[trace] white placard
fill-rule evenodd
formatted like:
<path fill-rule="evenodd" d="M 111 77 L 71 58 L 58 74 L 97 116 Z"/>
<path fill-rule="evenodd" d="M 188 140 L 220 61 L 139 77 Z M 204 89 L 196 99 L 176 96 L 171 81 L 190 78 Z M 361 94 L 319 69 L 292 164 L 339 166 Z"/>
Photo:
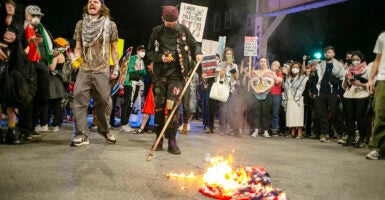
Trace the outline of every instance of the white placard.
<path fill-rule="evenodd" d="M 257 56 L 258 54 L 258 37 L 252 36 L 245 36 L 244 51 L 244 55 L 245 57 L 250 56 Z"/>
<path fill-rule="evenodd" d="M 207 15 L 208 7 L 199 6 L 191 4 L 185 3 L 181 3 L 179 18 L 179 23 L 185 25 L 190 31 L 194 37 L 196 41 L 201 42 L 203 38 L 203 34 Z"/>

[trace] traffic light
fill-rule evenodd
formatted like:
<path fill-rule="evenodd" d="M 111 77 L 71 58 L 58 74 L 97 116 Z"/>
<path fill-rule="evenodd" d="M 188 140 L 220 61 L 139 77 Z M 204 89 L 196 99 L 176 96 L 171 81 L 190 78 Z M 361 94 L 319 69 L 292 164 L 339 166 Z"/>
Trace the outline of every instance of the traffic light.
<path fill-rule="evenodd" d="M 322 55 L 321 53 L 317 51 L 317 52 L 314 53 L 313 56 L 315 59 L 321 59 Z"/>

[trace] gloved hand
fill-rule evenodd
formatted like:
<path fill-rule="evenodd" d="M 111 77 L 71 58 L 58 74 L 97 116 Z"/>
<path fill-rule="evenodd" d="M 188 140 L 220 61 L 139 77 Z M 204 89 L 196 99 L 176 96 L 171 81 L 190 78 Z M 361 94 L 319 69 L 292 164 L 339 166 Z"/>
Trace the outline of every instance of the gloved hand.
<path fill-rule="evenodd" d="M 234 68 L 230 70 L 230 72 L 231 74 L 235 74 L 236 73 L 236 69 Z"/>

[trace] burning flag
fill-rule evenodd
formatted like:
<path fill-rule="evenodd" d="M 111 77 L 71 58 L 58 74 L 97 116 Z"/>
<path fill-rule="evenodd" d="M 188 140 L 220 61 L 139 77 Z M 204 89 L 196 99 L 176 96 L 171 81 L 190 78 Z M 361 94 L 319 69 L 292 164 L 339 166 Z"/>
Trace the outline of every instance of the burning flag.
<path fill-rule="evenodd" d="M 227 159 L 223 159 L 223 157 L 215 157 L 210 159 L 211 167 L 209 167 L 203 177 L 204 185 L 198 190 L 203 194 L 218 199 L 230 199 L 253 200 L 286 200 L 285 194 L 278 190 L 273 188 L 271 185 L 269 174 L 261 167 L 243 167 L 235 169 L 232 166 L 232 158 L 230 155 Z"/>

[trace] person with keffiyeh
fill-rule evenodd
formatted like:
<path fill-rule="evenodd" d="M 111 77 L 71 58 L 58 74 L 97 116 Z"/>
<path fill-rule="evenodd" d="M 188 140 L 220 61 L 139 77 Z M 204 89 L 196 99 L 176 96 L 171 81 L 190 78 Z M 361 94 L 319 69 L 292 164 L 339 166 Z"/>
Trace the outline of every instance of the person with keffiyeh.
<path fill-rule="evenodd" d="M 345 87 L 344 98 L 344 106 L 346 107 L 347 125 L 347 131 L 348 137 L 346 142 L 343 146 L 348 146 L 352 145 L 357 148 L 365 146 L 364 140 L 366 135 L 367 129 L 367 115 L 366 113 L 369 101 L 369 93 L 366 88 L 366 83 L 367 83 L 369 74 L 371 69 L 366 64 L 364 55 L 359 51 L 354 51 L 351 56 L 352 61 L 347 70 L 343 84 L 344 89 Z M 359 131 L 359 141 L 356 142 L 355 139 L 356 121 L 357 123 L 357 127 Z"/>
<path fill-rule="evenodd" d="M 91 91 L 94 101 L 94 107 L 98 121 L 97 132 L 105 138 L 107 143 L 114 144 L 116 140 L 115 136 L 110 132 L 109 119 L 112 107 L 110 79 L 116 79 L 119 74 L 119 62 L 117 46 L 118 36 L 118 32 L 116 24 L 110 19 L 110 12 L 103 0 L 89 0 L 87 4 L 83 9 L 83 19 L 77 22 L 73 39 L 77 42 L 74 53 L 76 57 L 75 60 L 83 60 L 79 67 L 79 71 L 76 80 L 73 103 L 74 107 L 74 114 L 76 129 L 72 140 L 71 145 L 77 147 L 85 144 L 89 144 L 88 135 L 88 130 L 87 111 L 89 103 Z M 112 72 L 110 72 L 110 52 L 115 66 Z"/>

